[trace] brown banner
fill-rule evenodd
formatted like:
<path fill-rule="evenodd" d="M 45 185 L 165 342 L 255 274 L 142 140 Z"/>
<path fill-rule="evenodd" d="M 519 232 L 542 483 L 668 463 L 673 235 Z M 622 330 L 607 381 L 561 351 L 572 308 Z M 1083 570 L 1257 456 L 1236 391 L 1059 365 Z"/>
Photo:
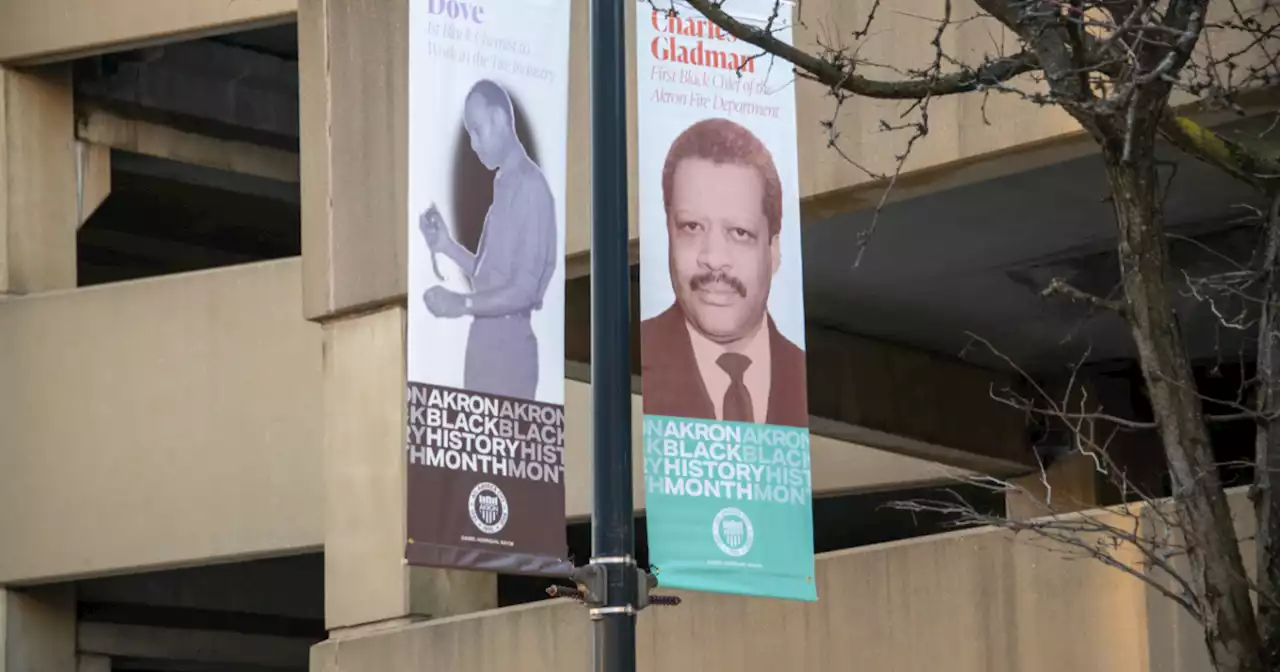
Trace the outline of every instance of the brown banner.
<path fill-rule="evenodd" d="M 567 557 L 564 481 L 564 407 L 411 382 L 408 387 L 408 542 L 405 556 L 410 564 L 462 568 L 532 575 L 565 575 L 573 569 Z"/>
<path fill-rule="evenodd" d="M 406 428 L 407 502 L 406 561 L 413 565 L 544 576 L 564 576 L 571 572 L 565 515 L 564 410 L 564 261 L 570 10 L 568 1 L 487 0 L 471 4 L 437 0 L 409 0 L 407 279 L 406 377 L 408 422 Z"/>

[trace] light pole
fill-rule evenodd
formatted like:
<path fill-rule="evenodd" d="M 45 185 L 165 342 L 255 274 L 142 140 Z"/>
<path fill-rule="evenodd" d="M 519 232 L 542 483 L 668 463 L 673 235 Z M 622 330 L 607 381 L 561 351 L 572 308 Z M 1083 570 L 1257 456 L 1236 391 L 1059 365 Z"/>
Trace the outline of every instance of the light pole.
<path fill-rule="evenodd" d="M 592 525 L 592 567 L 602 593 L 590 612 L 594 623 L 594 669 L 598 672 L 635 672 L 635 631 L 640 573 L 635 564 L 630 395 L 630 277 L 628 257 L 628 228 L 626 106 L 625 12 L 634 0 L 590 0 L 591 161 L 592 179 L 591 297 L 594 494 Z"/>

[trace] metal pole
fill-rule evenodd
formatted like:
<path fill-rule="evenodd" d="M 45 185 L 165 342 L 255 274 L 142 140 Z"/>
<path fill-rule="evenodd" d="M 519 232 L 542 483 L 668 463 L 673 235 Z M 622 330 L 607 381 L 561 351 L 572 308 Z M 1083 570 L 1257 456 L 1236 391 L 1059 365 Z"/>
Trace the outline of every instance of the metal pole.
<path fill-rule="evenodd" d="M 635 672 L 635 627 L 638 576 L 634 560 L 634 533 L 630 412 L 630 272 L 628 258 L 628 202 L 627 198 L 625 12 L 634 0 L 590 0 L 590 34 L 592 205 L 591 273 L 593 441 L 594 466 L 593 563 L 603 570 L 605 587 L 602 604 L 590 610 L 594 625 L 594 669 L 598 672 Z"/>

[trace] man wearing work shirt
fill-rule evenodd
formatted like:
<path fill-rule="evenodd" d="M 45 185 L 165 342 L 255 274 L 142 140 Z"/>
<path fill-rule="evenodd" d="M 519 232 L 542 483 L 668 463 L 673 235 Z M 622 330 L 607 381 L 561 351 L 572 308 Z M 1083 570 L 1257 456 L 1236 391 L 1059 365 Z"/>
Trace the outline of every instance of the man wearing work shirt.
<path fill-rule="evenodd" d="M 538 381 L 538 343 L 531 324 L 531 312 L 540 308 L 556 264 L 556 226 L 554 198 L 540 169 L 530 158 L 516 133 L 512 103 L 506 91 L 493 81 L 481 80 L 469 91 L 464 104 L 464 123 L 474 152 L 485 167 L 495 172 L 493 199 L 486 215 L 477 251 L 475 255 L 451 238 L 434 206 L 420 217 L 420 227 L 429 250 L 452 259 L 469 279 L 473 291 L 462 294 L 437 285 L 424 292 L 423 301 L 431 314 L 442 318 L 473 317 L 465 354 L 464 387 L 472 391 L 529 400 L 534 399 Z"/>

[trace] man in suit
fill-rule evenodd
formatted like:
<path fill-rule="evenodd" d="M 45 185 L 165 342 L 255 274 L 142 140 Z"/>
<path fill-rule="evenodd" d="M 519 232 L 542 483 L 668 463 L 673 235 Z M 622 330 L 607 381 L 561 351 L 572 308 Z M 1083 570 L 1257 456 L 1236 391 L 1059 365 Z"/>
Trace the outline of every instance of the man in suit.
<path fill-rule="evenodd" d="M 780 235 L 782 215 L 781 182 L 769 150 L 747 129 L 727 119 L 707 119 L 690 126 L 671 145 L 664 165 L 662 179 L 669 248 L 669 273 L 676 300 L 670 308 L 641 324 L 644 409 L 645 414 L 808 427 L 805 353 L 778 331 L 767 309 L 772 280 L 780 265 Z"/>
<path fill-rule="evenodd" d="M 462 294 L 437 285 L 424 292 L 423 300 L 431 314 L 444 319 L 472 315 L 465 357 L 464 388 L 473 391 L 533 401 L 538 383 L 538 343 L 531 324 L 531 312 L 540 308 L 557 262 L 555 204 L 549 186 L 539 167 L 531 160 L 516 132 L 512 103 L 505 89 L 490 80 L 483 80 L 474 85 L 464 102 L 464 122 L 474 152 L 487 169 L 495 172 L 492 201 L 485 218 L 481 239 L 475 255 L 452 239 L 434 205 L 420 217 L 420 227 L 428 248 L 453 260 L 471 281 L 472 292 Z"/>

